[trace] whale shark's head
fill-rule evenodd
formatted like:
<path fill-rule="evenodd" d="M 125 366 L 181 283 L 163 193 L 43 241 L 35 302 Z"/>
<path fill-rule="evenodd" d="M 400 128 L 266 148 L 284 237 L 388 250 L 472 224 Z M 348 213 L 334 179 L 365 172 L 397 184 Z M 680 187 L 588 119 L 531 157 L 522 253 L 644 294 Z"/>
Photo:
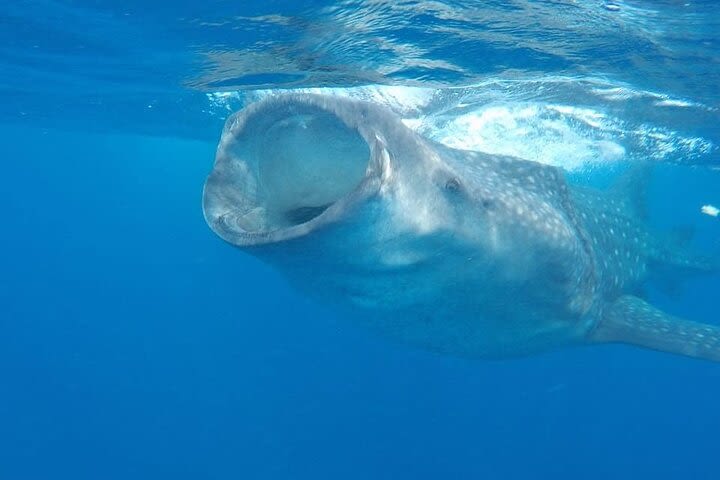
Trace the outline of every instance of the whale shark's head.
<path fill-rule="evenodd" d="M 478 291 L 479 284 L 489 300 L 500 290 L 511 291 L 541 269 L 554 268 L 578 250 L 575 232 L 562 209 L 563 201 L 555 171 L 536 164 L 446 148 L 415 133 L 390 111 L 376 105 L 330 96 L 289 94 L 264 99 L 235 114 L 227 122 L 217 152 L 215 165 L 204 188 L 204 211 L 207 222 L 220 237 L 281 268 L 295 284 L 318 295 L 349 299 L 352 303 L 375 307 L 425 304 L 461 290 Z M 476 294 L 472 294 L 472 302 L 484 301 Z"/>
<path fill-rule="evenodd" d="M 412 236 L 414 245 L 423 243 L 417 240 L 456 229 L 457 205 L 463 200 L 462 183 L 449 165 L 438 156 L 437 147 L 413 132 L 391 113 L 371 104 L 333 97 L 310 95 L 286 95 L 267 98 L 237 113 L 228 120 L 218 148 L 215 166 L 206 183 L 204 194 L 204 211 L 207 222 L 218 235 L 234 245 L 262 252 L 263 248 L 301 241 L 304 245 L 321 244 L 324 251 L 330 248 L 323 239 L 332 234 L 333 248 L 349 248 L 349 241 L 356 248 L 382 247 L 379 263 L 412 262 L 421 252 L 408 252 L 408 243 L 400 240 Z M 387 244 L 403 242 L 402 253 Z"/>

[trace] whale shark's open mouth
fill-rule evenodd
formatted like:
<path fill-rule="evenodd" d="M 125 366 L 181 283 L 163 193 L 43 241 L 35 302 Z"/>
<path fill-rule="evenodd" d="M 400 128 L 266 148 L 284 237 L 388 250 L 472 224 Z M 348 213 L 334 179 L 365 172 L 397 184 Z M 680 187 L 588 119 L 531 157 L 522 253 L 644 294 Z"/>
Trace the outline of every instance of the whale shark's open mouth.
<path fill-rule="evenodd" d="M 365 182 L 371 169 L 371 149 L 364 137 L 350 119 L 356 118 L 337 106 L 314 102 L 312 97 L 281 97 L 265 100 L 242 111 L 228 121 L 218 149 L 215 167 L 206 184 L 204 198 L 205 216 L 212 228 L 227 240 L 246 245 L 271 242 L 304 234 L 320 223 L 321 218 L 339 210 L 342 203 Z"/>

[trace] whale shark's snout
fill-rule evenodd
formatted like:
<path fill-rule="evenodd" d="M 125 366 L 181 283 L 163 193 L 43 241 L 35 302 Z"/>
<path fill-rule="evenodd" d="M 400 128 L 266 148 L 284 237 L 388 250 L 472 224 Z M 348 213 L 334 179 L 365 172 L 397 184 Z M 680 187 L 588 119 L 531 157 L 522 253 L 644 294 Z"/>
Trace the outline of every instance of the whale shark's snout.
<path fill-rule="evenodd" d="M 234 115 L 228 120 L 218 148 L 215 166 L 205 185 L 203 204 L 206 221 L 218 235 L 237 246 L 248 246 L 278 242 L 303 235 L 339 218 L 353 204 L 371 195 L 378 188 L 385 162 L 389 161 L 373 134 L 361 121 L 367 115 L 356 110 L 363 107 L 351 102 L 326 102 L 321 96 L 288 96 L 266 99 Z"/>

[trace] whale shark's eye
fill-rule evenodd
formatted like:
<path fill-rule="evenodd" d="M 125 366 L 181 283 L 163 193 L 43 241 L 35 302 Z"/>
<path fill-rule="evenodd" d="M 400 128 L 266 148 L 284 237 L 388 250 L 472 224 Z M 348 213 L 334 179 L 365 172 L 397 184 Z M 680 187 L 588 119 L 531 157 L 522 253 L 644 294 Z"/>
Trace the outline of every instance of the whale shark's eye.
<path fill-rule="evenodd" d="M 445 181 L 444 188 L 447 191 L 451 193 L 457 193 L 461 191 L 462 187 L 458 179 L 453 177 L 453 178 L 448 179 Z"/>

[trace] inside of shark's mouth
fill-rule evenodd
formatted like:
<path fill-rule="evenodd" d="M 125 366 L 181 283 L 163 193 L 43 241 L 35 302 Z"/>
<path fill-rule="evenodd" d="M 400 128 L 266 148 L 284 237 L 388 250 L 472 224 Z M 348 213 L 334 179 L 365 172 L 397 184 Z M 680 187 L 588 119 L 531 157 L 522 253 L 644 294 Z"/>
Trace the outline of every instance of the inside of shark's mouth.
<path fill-rule="evenodd" d="M 266 232 L 280 230 L 307 223 L 319 216 L 335 203 L 347 196 L 359 186 L 365 177 L 370 157 L 370 149 L 362 136 L 333 113 L 316 106 L 300 103 L 270 103 L 249 115 L 237 139 L 237 156 L 248 167 L 245 171 L 246 179 L 240 186 L 246 190 L 241 194 L 246 204 L 235 220 L 246 232 Z"/>

